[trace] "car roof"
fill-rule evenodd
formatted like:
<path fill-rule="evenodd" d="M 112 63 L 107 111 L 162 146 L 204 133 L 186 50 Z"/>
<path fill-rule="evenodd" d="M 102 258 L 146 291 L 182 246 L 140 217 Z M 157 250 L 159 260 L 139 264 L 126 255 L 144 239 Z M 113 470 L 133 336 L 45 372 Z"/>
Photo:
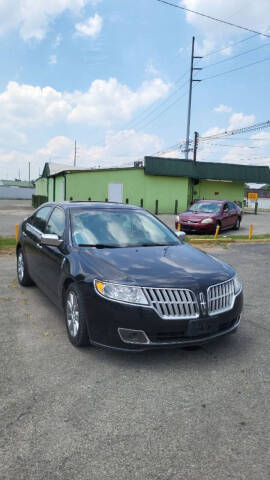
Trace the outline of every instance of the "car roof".
<path fill-rule="evenodd" d="M 202 203 L 206 202 L 209 203 L 216 203 L 220 204 L 228 202 L 227 200 L 208 200 L 205 199 L 201 200 L 196 200 L 195 203 L 201 202 Z"/>
<path fill-rule="evenodd" d="M 44 206 L 60 206 L 65 209 L 71 209 L 75 208 L 86 209 L 126 209 L 124 210 L 130 209 L 134 210 L 135 209 L 139 209 L 144 210 L 140 207 L 128 204 L 124 204 L 111 202 L 101 202 L 79 201 L 64 201 L 62 202 L 46 202 L 48 203 L 41 205 Z"/>

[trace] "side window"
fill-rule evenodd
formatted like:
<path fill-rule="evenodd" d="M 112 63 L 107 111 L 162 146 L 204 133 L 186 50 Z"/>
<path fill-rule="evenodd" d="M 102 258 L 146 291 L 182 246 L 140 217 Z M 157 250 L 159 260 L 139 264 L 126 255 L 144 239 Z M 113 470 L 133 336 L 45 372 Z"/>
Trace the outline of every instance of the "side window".
<path fill-rule="evenodd" d="M 230 211 L 234 211 L 236 207 L 234 203 L 230 202 L 229 203 L 229 209 Z"/>
<path fill-rule="evenodd" d="M 51 211 L 51 207 L 44 207 L 40 209 L 32 216 L 30 221 L 29 222 L 29 223 L 43 233 L 44 233 L 45 228 L 47 220 Z"/>
<path fill-rule="evenodd" d="M 65 214 L 63 209 L 62 208 L 58 208 L 56 207 L 53 211 L 50 217 L 46 227 L 45 232 L 47 234 L 55 234 L 59 236 L 59 237 L 63 237 L 65 226 Z"/>

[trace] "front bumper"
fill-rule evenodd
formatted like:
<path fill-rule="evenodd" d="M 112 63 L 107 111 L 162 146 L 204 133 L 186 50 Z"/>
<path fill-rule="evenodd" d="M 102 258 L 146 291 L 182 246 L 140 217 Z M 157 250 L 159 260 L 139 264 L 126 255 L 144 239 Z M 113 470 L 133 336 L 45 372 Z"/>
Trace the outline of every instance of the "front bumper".
<path fill-rule="evenodd" d="M 180 222 L 181 226 L 181 231 L 183 231 L 188 234 L 194 233 L 199 234 L 209 234 L 214 233 L 216 229 L 215 224 L 215 223 L 208 224 Z M 178 222 L 176 222 L 175 225 L 176 231 L 178 226 Z"/>
<path fill-rule="evenodd" d="M 243 296 L 242 291 L 235 297 L 235 301 L 232 309 L 219 315 L 207 316 L 200 316 L 199 318 L 190 320 L 163 320 L 152 308 L 140 307 L 115 302 L 104 299 L 93 292 L 89 295 L 89 284 L 87 287 L 87 295 L 84 295 L 86 309 L 89 313 L 88 318 L 88 327 L 90 342 L 112 348 L 138 351 L 157 348 L 196 345 L 204 343 L 226 334 L 230 333 L 238 327 L 243 306 Z M 144 332 L 147 342 L 135 343 L 123 341 L 123 337 L 121 334 L 121 329 L 128 330 L 134 330 Z"/>

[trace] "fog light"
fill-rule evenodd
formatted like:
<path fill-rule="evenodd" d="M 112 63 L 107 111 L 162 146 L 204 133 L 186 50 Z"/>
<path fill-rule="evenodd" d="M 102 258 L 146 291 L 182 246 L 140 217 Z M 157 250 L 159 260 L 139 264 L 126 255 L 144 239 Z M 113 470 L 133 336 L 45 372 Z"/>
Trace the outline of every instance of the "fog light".
<path fill-rule="evenodd" d="M 122 328 L 118 328 L 118 332 L 120 337 L 122 341 L 126 343 L 139 344 L 146 344 L 150 343 L 150 342 L 147 336 L 144 331 L 140 330 L 135 330 Z"/>

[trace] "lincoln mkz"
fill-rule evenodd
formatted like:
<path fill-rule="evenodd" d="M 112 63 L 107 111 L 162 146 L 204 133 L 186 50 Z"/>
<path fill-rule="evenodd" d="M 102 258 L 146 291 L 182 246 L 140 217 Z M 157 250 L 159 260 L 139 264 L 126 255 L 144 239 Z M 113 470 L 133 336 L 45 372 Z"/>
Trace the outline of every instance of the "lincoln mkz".
<path fill-rule="evenodd" d="M 34 283 L 54 302 L 64 311 L 68 336 L 72 344 L 78 347 L 89 344 L 134 351 L 166 347 L 198 345 L 236 331 L 239 325 L 243 302 L 242 287 L 234 269 L 227 264 L 187 244 L 184 240 L 184 232 L 173 232 L 153 215 L 141 208 L 121 204 L 86 202 L 45 203 L 21 224 L 17 246 L 17 271 L 19 283 L 25 287 Z"/>

